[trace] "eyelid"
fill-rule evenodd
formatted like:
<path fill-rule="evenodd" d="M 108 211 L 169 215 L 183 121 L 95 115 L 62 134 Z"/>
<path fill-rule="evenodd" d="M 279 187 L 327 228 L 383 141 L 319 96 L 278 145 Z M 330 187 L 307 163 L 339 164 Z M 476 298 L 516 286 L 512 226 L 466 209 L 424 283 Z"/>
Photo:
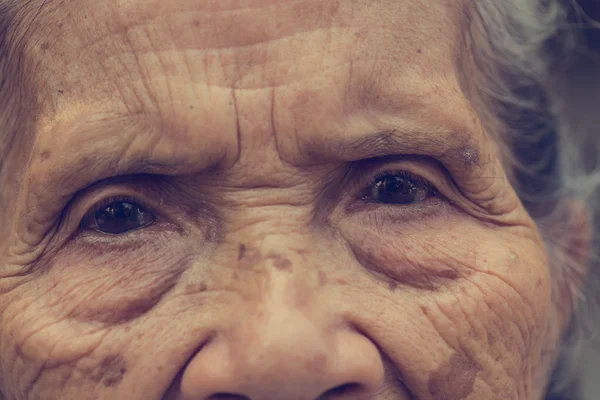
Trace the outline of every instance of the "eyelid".
<path fill-rule="evenodd" d="M 153 213 L 158 218 L 162 217 L 160 213 L 151 201 L 147 201 L 145 196 L 141 194 L 125 183 L 120 184 L 102 185 L 81 192 L 75 196 L 63 212 L 63 222 L 60 224 L 71 233 L 75 233 L 82 228 L 82 224 L 86 218 L 89 218 L 104 205 L 107 205 L 115 201 L 128 201 L 140 205 Z"/>

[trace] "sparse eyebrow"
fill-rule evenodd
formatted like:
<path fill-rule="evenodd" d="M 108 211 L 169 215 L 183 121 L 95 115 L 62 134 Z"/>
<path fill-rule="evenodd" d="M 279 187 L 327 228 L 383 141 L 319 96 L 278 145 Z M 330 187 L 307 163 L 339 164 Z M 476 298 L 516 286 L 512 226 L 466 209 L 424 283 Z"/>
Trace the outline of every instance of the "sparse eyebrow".
<path fill-rule="evenodd" d="M 155 143 L 168 135 L 161 131 L 165 125 L 144 118 L 116 116 L 103 116 L 99 118 L 92 115 L 81 119 L 70 126 L 54 128 L 45 134 L 54 137 L 54 132 L 61 131 L 63 137 L 56 139 L 63 145 L 59 148 L 50 144 L 49 148 L 39 149 L 30 166 L 31 175 L 44 175 L 44 183 L 50 186 L 59 185 L 66 189 L 77 190 L 103 179 L 124 175 L 149 174 L 181 175 L 198 172 L 216 165 L 224 155 L 208 147 L 191 149 L 182 143 L 173 152 L 175 140 L 156 150 Z M 58 165 L 45 164 L 47 158 L 57 158 L 55 153 L 60 153 Z"/>
<path fill-rule="evenodd" d="M 54 177 L 50 181 L 65 183 L 74 180 L 73 174 L 91 170 L 96 174 L 95 180 L 118 175 L 149 174 L 161 174 L 170 175 L 198 173 L 207 168 L 219 168 L 227 149 L 223 146 L 212 146 L 208 144 L 202 148 L 192 149 L 187 144 L 168 152 L 168 157 L 158 152 L 131 152 L 124 157 L 122 149 L 114 144 L 120 142 L 125 146 L 130 140 L 143 141 L 145 136 L 149 141 L 172 134 L 159 131 L 164 128 L 163 124 L 138 123 L 135 118 L 121 117 L 117 118 L 104 118 L 99 122 L 93 122 L 91 130 L 85 121 L 77 124 L 71 131 L 70 135 L 86 135 L 79 142 L 85 141 L 86 151 L 73 152 L 66 148 L 59 149 L 66 154 L 74 154 L 73 157 L 61 156 L 62 166 L 51 172 Z M 334 161 L 345 162 L 395 155 L 425 155 L 437 158 L 444 164 L 462 168 L 474 168 L 479 166 L 480 152 L 471 134 L 435 129 L 425 126 L 421 128 L 399 126 L 381 131 L 355 133 L 348 135 L 343 132 L 320 135 L 317 140 L 310 140 L 301 147 L 305 160 L 299 162 L 309 164 Z"/>
<path fill-rule="evenodd" d="M 434 134 L 428 135 L 426 133 L 416 134 L 410 131 L 398 129 L 392 129 L 384 131 L 374 132 L 358 138 L 339 143 L 339 153 L 344 159 L 357 160 L 403 154 L 428 155 L 439 158 L 448 163 L 461 162 L 466 167 L 472 167 L 477 166 L 480 158 L 479 151 L 475 145 L 471 143 L 469 135 L 456 133 L 449 137 Z"/>
<path fill-rule="evenodd" d="M 177 139 L 177 133 L 164 131 L 164 124 L 145 121 L 141 123 L 131 116 L 82 119 L 69 128 L 61 127 L 60 131 L 66 136 L 66 141 L 61 139 L 53 140 L 53 146 L 34 155 L 28 174 L 33 181 L 27 194 L 27 202 L 30 208 L 47 209 L 52 207 L 38 207 L 42 204 L 65 203 L 77 192 L 101 180 L 120 176 L 143 174 L 168 175 L 194 175 L 210 169 L 225 167 L 222 163 L 226 154 L 233 154 L 237 148 L 236 143 L 210 143 L 226 135 L 212 135 L 210 140 L 199 140 L 194 144 Z M 418 128 L 414 125 L 408 130 L 409 124 L 381 131 L 367 132 L 338 132 L 320 135 L 307 141 L 299 150 L 303 154 L 298 165 L 312 165 L 331 162 L 349 162 L 395 155 L 423 155 L 435 158 L 452 171 L 467 175 L 478 166 L 480 152 L 474 144 L 476 142 L 469 133 L 459 133 L 426 127 Z M 145 145 L 146 141 L 155 144 L 157 139 L 166 141 L 164 146 Z M 46 158 L 59 158 L 57 163 L 47 163 Z M 130 144 L 134 141 L 142 145 L 137 147 Z M 56 154 L 48 156 L 44 151 Z"/>

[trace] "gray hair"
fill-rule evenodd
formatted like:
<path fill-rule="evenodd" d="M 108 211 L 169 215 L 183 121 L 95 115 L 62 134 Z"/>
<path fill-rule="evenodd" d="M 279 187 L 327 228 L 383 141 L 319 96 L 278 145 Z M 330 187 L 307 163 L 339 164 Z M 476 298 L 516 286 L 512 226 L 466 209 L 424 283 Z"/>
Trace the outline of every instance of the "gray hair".
<path fill-rule="evenodd" d="M 577 254 L 579 249 L 568 248 L 577 238 L 564 236 L 564 225 L 580 223 L 570 210 L 575 202 L 585 205 L 595 227 L 600 174 L 589 155 L 596 157 L 597 151 L 587 152 L 585 159 L 583 149 L 598 148 L 595 133 L 577 129 L 568 117 L 569 111 L 562 89 L 565 69 L 577 50 L 579 34 L 571 21 L 578 8 L 576 4 L 557 0 L 474 0 L 468 9 L 464 41 L 465 50 L 459 61 L 463 72 L 462 83 L 490 133 L 498 136 L 511 181 L 523 203 L 539 227 L 546 243 L 554 285 L 553 299 L 557 307 L 576 309 L 560 349 L 548 349 L 558 355 L 553 375 L 549 383 L 548 395 L 557 394 L 568 389 L 571 393 L 579 375 L 578 358 L 595 325 L 596 307 L 592 293 L 586 293 L 584 288 L 593 289 L 595 284 L 583 285 L 589 267 L 596 263 L 594 237 L 590 254 Z M 574 282 L 567 291 L 558 289 L 561 282 Z M 594 233 L 581 231 L 581 242 Z M 591 258 L 588 266 L 584 260 Z"/>

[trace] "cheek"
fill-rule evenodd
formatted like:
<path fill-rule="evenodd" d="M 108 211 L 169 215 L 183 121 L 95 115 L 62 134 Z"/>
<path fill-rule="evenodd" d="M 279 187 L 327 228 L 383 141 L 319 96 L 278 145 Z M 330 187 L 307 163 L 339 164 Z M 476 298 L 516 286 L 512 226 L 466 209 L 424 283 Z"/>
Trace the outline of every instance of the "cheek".
<path fill-rule="evenodd" d="M 458 221 L 445 229 L 407 229 L 348 230 L 346 236 L 361 263 L 384 284 L 372 289 L 377 312 L 360 308 L 356 311 L 365 327 L 396 363 L 407 385 L 425 398 L 440 399 L 462 399 L 473 394 L 475 398 L 492 398 L 501 392 L 509 399 L 517 395 L 527 397 L 542 368 L 541 358 L 547 339 L 547 328 L 550 315 L 550 282 L 544 247 L 534 234 L 526 235 L 517 228 L 492 228 L 473 222 Z"/>
<path fill-rule="evenodd" d="M 41 282 L 45 305 L 53 310 L 57 315 L 82 322 L 110 325 L 126 323 L 148 312 L 160 302 L 163 296 L 176 285 L 181 275 L 199 256 L 186 253 L 175 243 L 154 243 L 145 245 L 143 249 L 126 249 L 122 251 L 94 251 L 93 247 L 85 250 L 89 253 L 85 256 L 79 252 L 64 256 L 58 255 L 48 268 L 47 274 Z"/>
<path fill-rule="evenodd" d="M 151 311 L 176 284 L 183 272 L 195 258 L 176 251 L 177 245 L 164 243 L 162 246 L 146 246 L 145 251 L 127 250 L 102 253 L 88 247 L 85 252 L 69 252 L 67 247 L 58 252 L 52 262 L 41 266 L 27 282 L 2 298 L 3 303 L 9 305 L 2 311 L 2 318 L 0 342 L 2 355 L 2 371 L 11 371 L 2 375 L 17 380 L 12 382 L 4 382 L 3 390 L 12 393 L 20 393 L 26 388 L 43 388 L 44 392 L 61 389 L 61 382 L 68 381 L 72 383 L 78 380 L 77 376 L 89 382 L 101 382 L 106 380 L 107 386 L 115 385 L 121 378 L 120 371 L 128 369 L 123 358 L 112 351 L 123 344 L 109 338 L 118 336 L 127 337 L 128 323 Z M 103 355 L 97 361 L 94 355 L 101 346 Z"/>

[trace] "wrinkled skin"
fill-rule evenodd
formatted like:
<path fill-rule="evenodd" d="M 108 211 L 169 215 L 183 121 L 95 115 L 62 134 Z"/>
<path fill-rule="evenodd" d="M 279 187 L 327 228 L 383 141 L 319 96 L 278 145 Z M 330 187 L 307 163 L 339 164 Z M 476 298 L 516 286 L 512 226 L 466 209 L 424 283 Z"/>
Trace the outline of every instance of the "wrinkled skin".
<path fill-rule="evenodd" d="M 31 30 L 40 109 L 29 160 L 23 164 L 14 203 L 0 211 L 10 216 L 1 251 L 0 385 L 7 399 L 224 399 L 233 394 L 254 400 L 371 399 L 384 400 L 541 399 L 549 366 L 544 354 L 557 340 L 548 263 L 539 232 L 510 185 L 493 135 L 485 132 L 459 84 L 457 65 L 463 6 L 454 1 L 192 0 L 119 0 L 103 2 L 82 0 L 48 3 Z M 80 223 L 99 200 L 123 197 L 139 203 L 156 216 L 154 224 L 121 234 L 108 234 Z M 429 181 L 437 190 L 408 205 L 366 200 L 363 195 L 380 173 L 403 171 Z"/>

